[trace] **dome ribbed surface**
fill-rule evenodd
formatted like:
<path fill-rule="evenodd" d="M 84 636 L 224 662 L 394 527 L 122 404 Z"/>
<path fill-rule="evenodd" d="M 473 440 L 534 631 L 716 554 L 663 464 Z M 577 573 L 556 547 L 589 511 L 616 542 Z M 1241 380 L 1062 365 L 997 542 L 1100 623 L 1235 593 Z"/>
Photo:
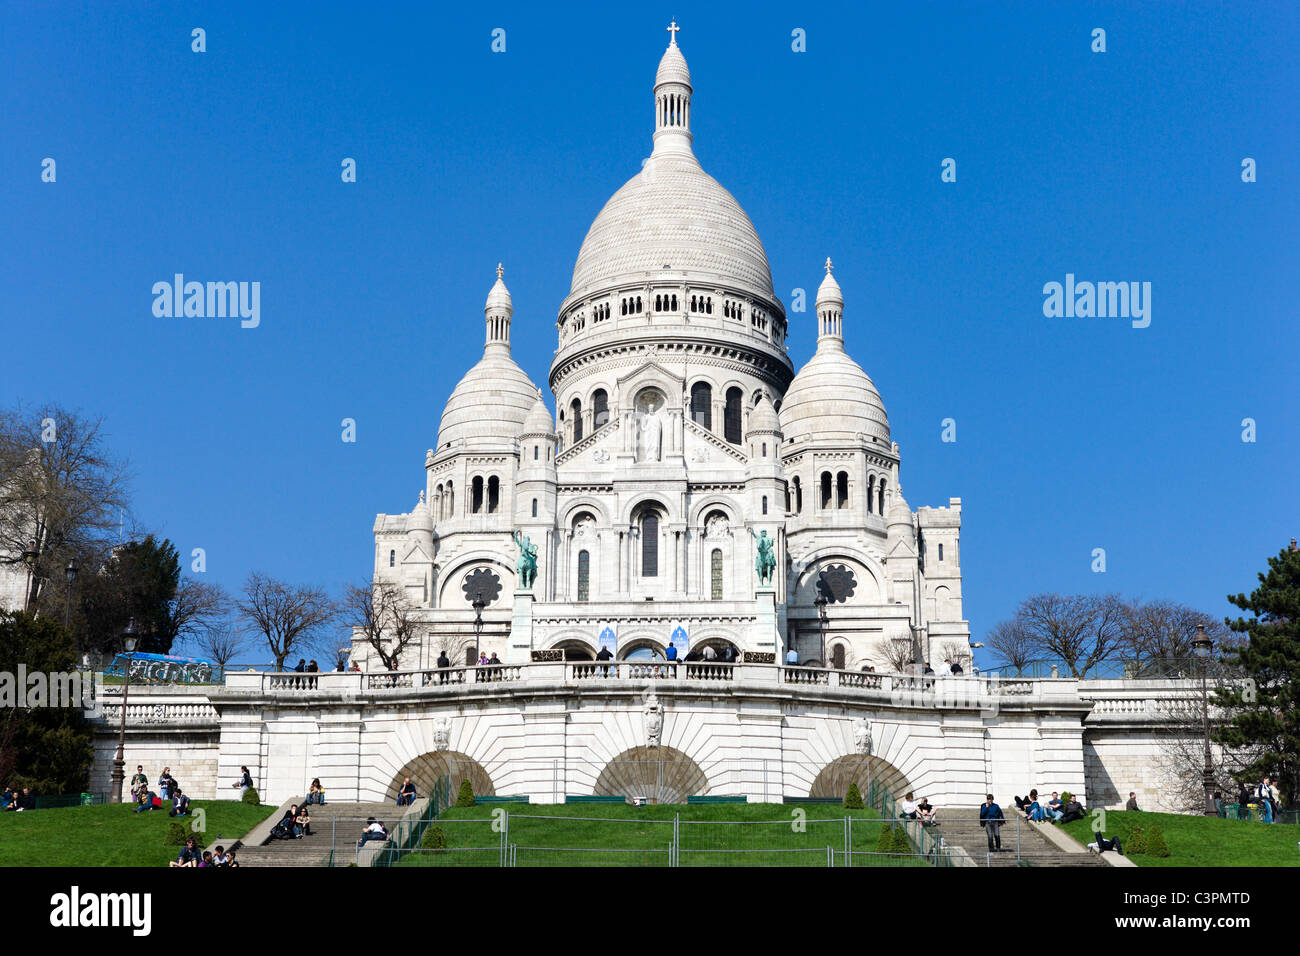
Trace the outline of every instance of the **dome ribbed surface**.
<path fill-rule="evenodd" d="M 471 368 L 456 386 L 447 402 L 440 422 L 436 451 L 441 452 L 448 442 L 461 443 L 479 439 L 493 441 L 518 438 L 525 421 L 537 400 L 537 388 L 503 347 L 489 347 L 481 360 Z"/>
<path fill-rule="evenodd" d="M 665 83 L 681 83 L 690 86 L 690 73 L 685 59 L 679 47 L 674 42 L 666 50 L 662 57 L 656 73 L 655 87 Z"/>
<path fill-rule="evenodd" d="M 824 340 L 812 358 L 797 374 L 785 394 L 779 416 L 784 436 L 788 440 L 831 438 L 851 440 L 859 433 L 878 438 L 887 444 L 890 440 L 890 429 L 883 402 L 871 379 L 842 349 Z"/>
<path fill-rule="evenodd" d="M 655 156 L 609 199 L 590 227 L 576 260 L 570 294 L 594 291 L 628 280 L 643 280 L 648 273 L 660 273 L 666 266 L 674 272 L 699 273 L 725 280 L 738 287 L 774 300 L 771 272 L 762 242 L 748 217 L 734 197 L 689 156 Z"/>

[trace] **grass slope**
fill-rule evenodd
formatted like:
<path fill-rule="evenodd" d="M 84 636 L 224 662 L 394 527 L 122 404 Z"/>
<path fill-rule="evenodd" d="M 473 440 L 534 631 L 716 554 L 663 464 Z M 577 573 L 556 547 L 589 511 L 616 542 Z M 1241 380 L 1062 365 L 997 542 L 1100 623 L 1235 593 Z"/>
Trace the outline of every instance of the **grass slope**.
<path fill-rule="evenodd" d="M 1170 857 L 1158 858 L 1136 853 L 1130 858 L 1139 866 L 1156 867 L 1300 866 L 1300 826 L 1231 820 L 1191 815 L 1107 810 L 1105 837 L 1117 837 L 1127 845 L 1129 832 L 1135 826 L 1148 827 L 1154 824 L 1162 830 L 1171 852 Z M 1065 825 L 1064 829 L 1085 845 L 1095 839 L 1088 818 Z"/>
<path fill-rule="evenodd" d="M 826 866 L 828 845 L 838 854 L 844 849 L 844 816 L 853 816 L 853 850 L 874 852 L 880 831 L 879 816 L 872 810 L 847 811 L 839 805 L 736 804 L 658 805 L 637 808 L 627 804 L 563 804 L 498 807 L 450 808 L 433 824 L 442 828 L 450 852 L 418 851 L 403 858 L 401 866 L 497 866 L 500 862 L 501 833 L 493 828 L 493 810 L 509 809 L 508 842 L 516 846 L 516 866 L 666 866 L 675 818 L 679 818 L 679 863 L 683 866 L 734 866 L 757 865 Z M 880 864 L 925 866 L 920 858 L 855 858 L 854 865 Z"/>
<path fill-rule="evenodd" d="M 46 809 L 0 814 L 0 866 L 164 866 L 176 858 L 181 848 L 162 845 L 172 819 L 164 809 L 135 814 L 131 804 Z M 199 840 L 207 848 L 219 843 L 228 846 L 276 810 L 271 806 L 254 806 L 235 801 L 193 801 L 192 807 L 206 812 L 205 829 Z"/>

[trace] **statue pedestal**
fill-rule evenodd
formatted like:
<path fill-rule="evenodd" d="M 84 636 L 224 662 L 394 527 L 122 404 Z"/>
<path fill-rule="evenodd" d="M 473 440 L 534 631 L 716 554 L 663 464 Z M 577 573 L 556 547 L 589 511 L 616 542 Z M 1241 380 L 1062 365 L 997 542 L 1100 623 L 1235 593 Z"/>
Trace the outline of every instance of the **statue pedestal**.
<path fill-rule="evenodd" d="M 507 663 L 518 664 L 528 663 L 531 659 L 533 623 L 533 608 L 535 597 L 532 590 L 516 589 L 514 595 L 510 634 L 508 640 Z"/>
<path fill-rule="evenodd" d="M 775 653 L 778 649 L 779 637 L 777 624 L 776 599 L 775 588 L 771 585 L 759 585 L 756 590 L 755 598 L 756 604 L 756 618 L 750 638 L 750 649 L 757 651 L 769 651 Z"/>

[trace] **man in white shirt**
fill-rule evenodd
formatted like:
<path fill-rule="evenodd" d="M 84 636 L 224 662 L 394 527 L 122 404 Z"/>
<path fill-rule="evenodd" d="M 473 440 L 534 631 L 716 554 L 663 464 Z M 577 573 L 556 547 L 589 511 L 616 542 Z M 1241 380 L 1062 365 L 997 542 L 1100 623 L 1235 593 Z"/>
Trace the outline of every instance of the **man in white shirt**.
<path fill-rule="evenodd" d="M 943 663 L 936 669 L 936 676 L 950 676 L 952 672 L 951 663 L 951 659 L 945 659 Z"/>
<path fill-rule="evenodd" d="M 717 658 L 717 653 L 712 645 L 705 645 L 702 651 L 702 657 L 705 662 L 715 662 Z"/>
<path fill-rule="evenodd" d="M 916 819 L 917 811 L 917 805 L 913 798 L 913 792 L 908 792 L 900 804 L 900 809 L 902 816 L 911 819 Z"/>
<path fill-rule="evenodd" d="M 788 650 L 785 659 L 786 666 L 798 666 L 798 654 L 792 645 Z"/>

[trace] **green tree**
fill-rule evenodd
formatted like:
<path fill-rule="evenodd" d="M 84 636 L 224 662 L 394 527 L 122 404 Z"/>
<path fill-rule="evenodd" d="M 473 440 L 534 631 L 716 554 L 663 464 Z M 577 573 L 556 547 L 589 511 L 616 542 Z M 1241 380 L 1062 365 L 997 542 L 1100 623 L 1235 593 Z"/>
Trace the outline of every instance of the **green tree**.
<path fill-rule="evenodd" d="M 17 695 L 0 706 L 0 779 L 11 786 L 30 787 L 36 795 L 56 795 L 86 790 L 93 753 L 91 725 L 80 707 L 18 707 Z M 18 676 L 20 664 L 27 674 L 70 674 L 76 670 L 76 646 L 69 633 L 53 620 L 20 612 L 0 615 L 0 671 Z M 49 696 L 45 703 L 58 703 Z"/>
<path fill-rule="evenodd" d="M 855 782 L 850 782 L 843 804 L 846 809 L 862 809 L 864 805 L 860 790 Z"/>
<path fill-rule="evenodd" d="M 1246 752 L 1250 758 L 1237 775 L 1240 782 L 1256 782 L 1266 773 L 1278 779 L 1284 800 L 1293 806 L 1300 787 L 1300 553 L 1293 540 L 1290 546 L 1268 560 L 1268 571 L 1257 574 L 1261 585 L 1250 594 L 1228 595 L 1228 601 L 1253 616 L 1225 620 L 1233 632 L 1249 636 L 1246 644 L 1228 649 L 1227 658 L 1240 669 L 1242 680 L 1225 683 L 1216 689 L 1213 703 L 1224 710 L 1226 718 L 1213 735 L 1218 742 L 1235 751 Z"/>
<path fill-rule="evenodd" d="M 141 635 L 137 651 L 168 654 L 176 632 L 172 618 L 172 606 L 180 581 L 180 564 L 176 549 L 168 539 L 159 541 L 149 534 L 141 541 L 133 541 L 116 548 L 95 573 L 87 574 L 82 589 L 82 623 L 85 645 L 109 655 L 121 650 L 121 634 L 133 617 Z"/>
<path fill-rule="evenodd" d="M 455 806 L 460 807 L 473 807 L 476 803 L 472 787 L 469 780 L 467 778 L 462 781 Z"/>

